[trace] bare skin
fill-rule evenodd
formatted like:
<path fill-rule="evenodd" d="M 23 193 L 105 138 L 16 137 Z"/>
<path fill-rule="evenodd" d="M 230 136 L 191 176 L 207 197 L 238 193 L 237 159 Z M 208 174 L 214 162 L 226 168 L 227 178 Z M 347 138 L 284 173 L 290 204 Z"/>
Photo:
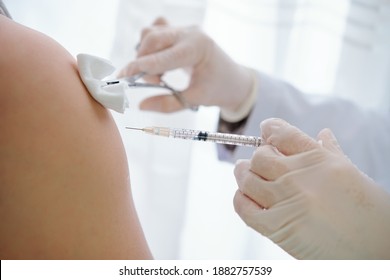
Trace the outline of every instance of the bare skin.
<path fill-rule="evenodd" d="M 123 145 L 117 128 L 109 112 L 91 98 L 79 77 L 74 58 L 56 42 L 46 36 L 0 16 L 0 80 L 2 87 L 0 94 L 0 212 L 0 259 L 150 259 L 151 255 L 147 245 L 134 208 L 130 186 L 128 166 Z"/>

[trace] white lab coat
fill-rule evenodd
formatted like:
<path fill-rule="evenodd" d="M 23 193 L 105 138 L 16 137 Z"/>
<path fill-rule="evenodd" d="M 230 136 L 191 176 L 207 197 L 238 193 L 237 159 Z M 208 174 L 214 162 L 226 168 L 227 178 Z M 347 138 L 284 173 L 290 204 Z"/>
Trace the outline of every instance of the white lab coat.
<path fill-rule="evenodd" d="M 314 138 L 322 128 L 331 128 L 343 150 L 357 167 L 376 181 L 376 182 L 390 191 L 390 118 L 389 114 L 385 114 L 362 108 L 349 101 L 333 97 L 304 94 L 289 84 L 259 73 L 259 91 L 256 103 L 246 125 L 245 135 L 259 135 L 259 125 L 262 120 L 272 117 L 282 118 L 299 128 Z M 251 157 L 253 150 L 240 146 L 229 159 L 233 162 L 238 159 Z"/>

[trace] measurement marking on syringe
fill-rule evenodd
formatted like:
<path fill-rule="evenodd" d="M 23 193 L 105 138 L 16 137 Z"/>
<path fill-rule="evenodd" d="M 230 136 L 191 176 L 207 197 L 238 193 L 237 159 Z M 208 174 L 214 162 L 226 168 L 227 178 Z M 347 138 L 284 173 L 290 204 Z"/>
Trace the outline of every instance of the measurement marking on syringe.
<path fill-rule="evenodd" d="M 185 129 L 170 128 L 162 127 L 146 127 L 141 129 L 139 128 L 125 127 L 129 129 L 141 130 L 149 134 L 162 136 L 182 139 L 208 142 L 212 142 L 222 144 L 234 145 L 247 146 L 257 147 L 261 145 L 262 141 L 260 137 L 240 135 L 221 133 L 212 133 L 204 131 Z"/>

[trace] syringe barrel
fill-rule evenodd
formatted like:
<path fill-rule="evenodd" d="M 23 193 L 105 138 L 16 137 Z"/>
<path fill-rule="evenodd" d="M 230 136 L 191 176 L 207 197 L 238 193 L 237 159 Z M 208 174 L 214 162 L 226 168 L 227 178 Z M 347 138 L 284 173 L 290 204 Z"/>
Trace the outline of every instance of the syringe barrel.
<path fill-rule="evenodd" d="M 222 133 L 213 133 L 205 131 L 194 130 L 188 129 L 179 129 L 171 128 L 169 137 L 184 139 L 191 140 L 204 141 L 217 143 L 221 144 L 234 145 L 244 146 L 259 147 L 261 144 L 261 137 L 239 135 Z"/>

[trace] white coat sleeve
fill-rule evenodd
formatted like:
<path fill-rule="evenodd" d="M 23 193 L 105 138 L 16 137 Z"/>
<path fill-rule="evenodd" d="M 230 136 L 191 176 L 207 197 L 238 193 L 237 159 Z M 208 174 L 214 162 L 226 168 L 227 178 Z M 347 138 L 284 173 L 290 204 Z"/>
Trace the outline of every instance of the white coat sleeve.
<path fill-rule="evenodd" d="M 368 175 L 390 192 L 390 114 L 384 114 L 363 109 L 348 101 L 337 98 L 304 94 L 287 83 L 272 78 L 264 74 L 258 73 L 259 85 L 256 103 L 245 126 L 244 133 L 248 135 L 260 135 L 259 125 L 262 120 L 275 117 L 284 119 L 315 138 L 319 131 L 324 128 L 330 128 L 336 136 L 343 150 L 357 167 Z M 228 158 L 224 155 L 225 159 L 234 162 L 238 159 L 251 157 L 254 149 L 243 147 L 238 147 Z"/>

